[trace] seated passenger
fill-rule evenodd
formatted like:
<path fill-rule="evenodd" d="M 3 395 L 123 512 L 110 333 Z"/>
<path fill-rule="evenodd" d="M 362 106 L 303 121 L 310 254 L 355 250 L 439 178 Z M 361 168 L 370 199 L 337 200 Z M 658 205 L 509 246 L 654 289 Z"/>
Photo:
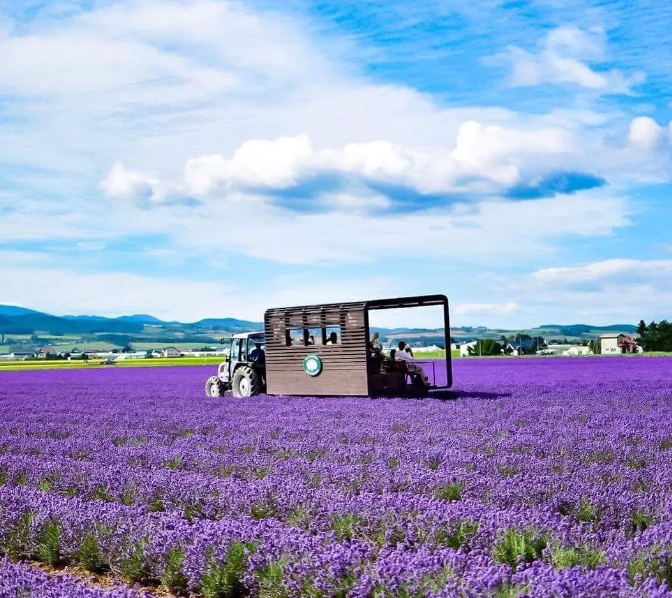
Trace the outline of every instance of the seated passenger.
<path fill-rule="evenodd" d="M 422 367 L 413 363 L 413 357 L 405 349 L 407 345 L 404 341 L 400 341 L 398 345 L 399 350 L 396 353 L 396 359 L 405 361 L 408 373 L 418 373 L 422 382 L 425 386 L 429 386 L 428 379 Z"/>
<path fill-rule="evenodd" d="M 338 336 L 336 332 L 332 331 L 329 336 L 326 344 L 329 345 L 334 345 L 338 343 Z"/>

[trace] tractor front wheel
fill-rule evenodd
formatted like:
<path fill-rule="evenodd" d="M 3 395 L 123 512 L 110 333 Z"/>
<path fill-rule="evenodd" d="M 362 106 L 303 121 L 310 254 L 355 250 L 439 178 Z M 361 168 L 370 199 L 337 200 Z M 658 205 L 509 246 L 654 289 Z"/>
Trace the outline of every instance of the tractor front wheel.
<path fill-rule="evenodd" d="M 237 398 L 241 398 L 250 397 L 260 393 L 261 389 L 261 382 L 259 376 L 252 368 L 245 366 L 241 366 L 234 373 L 232 384 L 233 395 Z"/>
<path fill-rule="evenodd" d="M 223 382 L 216 376 L 212 376 L 206 381 L 205 388 L 205 392 L 208 397 L 220 397 L 224 396 L 225 390 Z"/>

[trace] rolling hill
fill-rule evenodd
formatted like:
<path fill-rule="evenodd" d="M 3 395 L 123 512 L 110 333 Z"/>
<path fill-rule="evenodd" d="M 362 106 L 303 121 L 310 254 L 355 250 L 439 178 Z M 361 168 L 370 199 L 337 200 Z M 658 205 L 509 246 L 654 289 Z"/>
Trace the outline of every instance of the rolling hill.
<path fill-rule="evenodd" d="M 122 347 L 130 343 L 154 344 L 186 343 L 201 344 L 216 343 L 230 334 L 263 329 L 263 323 L 233 318 L 206 318 L 193 323 L 167 322 L 148 314 L 136 314 L 111 318 L 92 315 L 78 315 L 56 316 L 14 305 L 0 305 L 0 329 L 5 345 L 19 342 L 23 343 L 44 344 L 66 337 L 77 342 L 108 342 Z M 509 337 L 520 333 L 552 339 L 563 339 L 580 340 L 594 338 L 605 332 L 622 332 L 633 335 L 637 327 L 630 324 L 617 324 L 605 326 L 595 326 L 587 324 L 564 325 L 560 324 L 546 324 L 534 328 L 518 330 L 489 329 L 485 327 L 453 327 L 450 335 L 458 342 L 480 338 L 497 338 L 503 335 Z M 443 336 L 443 329 L 411 328 L 373 328 L 389 340 L 418 340 L 424 343 L 439 342 Z"/>

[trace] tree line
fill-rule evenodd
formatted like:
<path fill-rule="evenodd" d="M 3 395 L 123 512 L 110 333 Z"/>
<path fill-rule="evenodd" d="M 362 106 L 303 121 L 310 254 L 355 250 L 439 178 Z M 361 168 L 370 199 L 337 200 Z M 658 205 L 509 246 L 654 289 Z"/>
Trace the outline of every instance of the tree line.
<path fill-rule="evenodd" d="M 672 323 L 666 320 L 662 320 L 657 323 L 653 321 L 647 325 L 644 320 L 640 320 L 637 330 L 640 339 L 640 343 L 645 351 L 672 351 Z"/>

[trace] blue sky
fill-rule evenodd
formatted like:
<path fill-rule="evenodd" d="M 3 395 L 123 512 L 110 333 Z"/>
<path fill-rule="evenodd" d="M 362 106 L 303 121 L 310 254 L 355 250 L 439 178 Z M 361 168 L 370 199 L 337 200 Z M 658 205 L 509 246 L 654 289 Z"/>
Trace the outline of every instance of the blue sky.
<path fill-rule="evenodd" d="M 507 0 L 399 2 L 395 0 L 250 2 L 149 0 L 66 2 L 0 0 L 0 295 L 0 301 L 58 313 L 151 313 L 163 318 L 191 320 L 213 315 L 256 319 L 270 306 L 440 292 L 450 296 L 454 324 L 518 327 L 547 323 L 615 323 L 671 317 L 672 293 L 672 125 L 672 5 L 652 1 Z M 413 324 L 432 324 L 415 314 Z"/>

